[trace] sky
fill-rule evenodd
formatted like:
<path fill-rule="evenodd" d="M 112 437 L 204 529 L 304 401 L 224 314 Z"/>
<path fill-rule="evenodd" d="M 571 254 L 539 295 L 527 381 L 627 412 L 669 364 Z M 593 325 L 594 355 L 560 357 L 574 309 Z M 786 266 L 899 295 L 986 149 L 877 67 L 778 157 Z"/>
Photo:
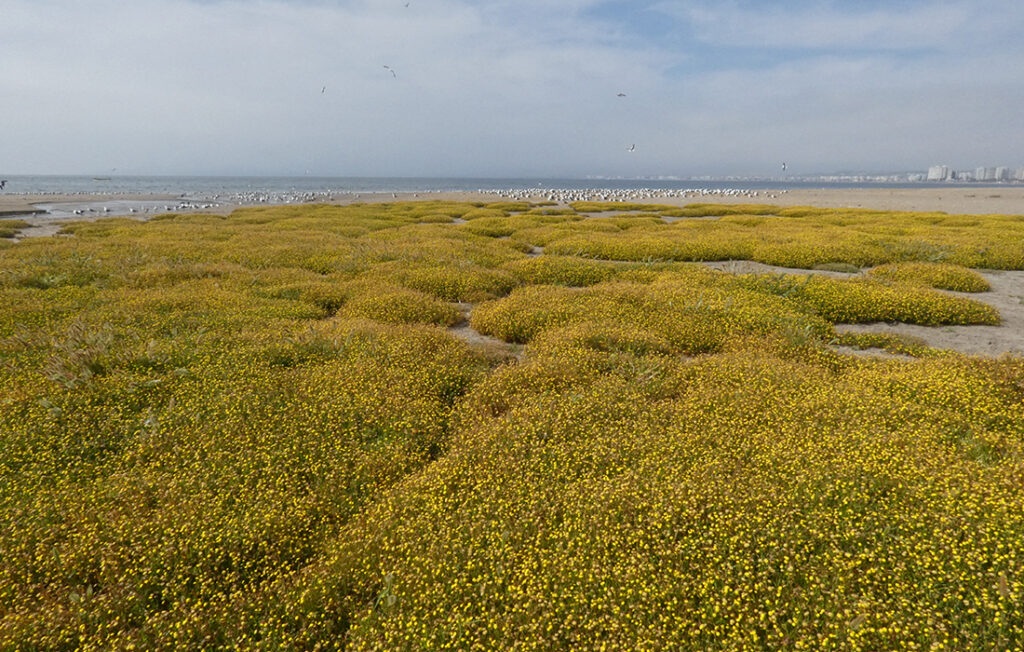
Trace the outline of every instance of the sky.
<path fill-rule="evenodd" d="M 923 170 L 930 165 L 1024 167 L 1024 4 L 1017 0 L 791 0 L 210 0 L 0 0 L 0 174 L 140 174 L 482 177 L 687 176 L 777 176 L 785 160 L 789 174 Z"/>

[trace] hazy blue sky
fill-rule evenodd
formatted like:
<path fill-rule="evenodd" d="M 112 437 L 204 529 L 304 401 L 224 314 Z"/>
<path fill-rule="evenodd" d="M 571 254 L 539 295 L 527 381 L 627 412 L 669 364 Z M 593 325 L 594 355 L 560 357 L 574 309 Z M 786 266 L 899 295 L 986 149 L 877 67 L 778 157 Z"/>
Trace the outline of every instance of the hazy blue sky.
<path fill-rule="evenodd" d="M 783 160 L 793 172 L 922 169 L 931 164 L 1024 166 L 1024 4 L 1018 0 L 868 1 L 635 0 L 370 0 L 0 0 L 0 174 L 37 173 L 199 174 L 305 174 L 385 176 L 519 176 L 777 174 Z"/>

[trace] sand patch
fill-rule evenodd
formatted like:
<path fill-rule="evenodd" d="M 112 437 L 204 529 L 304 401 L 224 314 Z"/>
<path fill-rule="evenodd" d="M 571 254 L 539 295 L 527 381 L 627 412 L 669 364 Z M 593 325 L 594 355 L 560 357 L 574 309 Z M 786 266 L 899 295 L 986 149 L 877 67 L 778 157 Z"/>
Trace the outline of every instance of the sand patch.
<path fill-rule="evenodd" d="M 1024 356 L 1024 271 L 979 271 L 992 287 L 992 291 L 981 293 L 963 293 L 949 292 L 949 294 L 973 299 L 997 308 L 1003 321 L 999 326 L 974 325 L 970 326 L 948 326 L 930 327 L 898 323 L 836 324 L 836 330 L 841 333 L 886 333 L 918 337 L 932 348 L 957 351 L 965 354 L 995 357 L 1005 355 Z"/>

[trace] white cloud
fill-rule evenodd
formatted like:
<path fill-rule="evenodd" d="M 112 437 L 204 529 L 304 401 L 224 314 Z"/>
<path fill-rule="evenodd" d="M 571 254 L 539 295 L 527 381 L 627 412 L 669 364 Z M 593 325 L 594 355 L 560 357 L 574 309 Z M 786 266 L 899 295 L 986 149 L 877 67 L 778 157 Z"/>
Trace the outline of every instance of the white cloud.
<path fill-rule="evenodd" d="M 927 165 L 945 151 L 973 162 L 1002 162 L 1024 144 L 1011 114 L 1024 98 L 1024 82 L 1009 62 L 984 64 L 990 52 L 973 51 L 903 59 L 885 54 L 851 54 L 839 48 L 754 69 L 727 62 L 710 69 L 681 72 L 672 66 L 691 65 L 694 46 L 706 49 L 749 36 L 736 3 L 704 16 L 707 44 L 623 41 L 609 25 L 586 18 L 598 1 L 427 0 L 363 0 L 351 2 L 140 0 L 131 4 L 113 0 L 7 0 L 0 32 L 0 94 L 0 165 L 6 173 L 88 173 L 115 168 L 125 173 L 312 173 L 350 175 L 622 175 L 774 172 L 780 155 L 822 169 Z M 926 45 L 935 37 L 909 19 L 888 24 L 877 11 L 855 19 L 821 10 L 790 23 L 807 47 L 836 38 L 850 47 L 877 39 Z M 949 2 L 938 23 L 940 36 L 961 43 L 960 6 Z M 772 35 L 786 23 L 776 10 L 763 10 L 753 16 Z M 962 29 L 1002 34 L 972 13 Z M 1001 24 L 1019 24 L 1021 10 L 1004 14 Z"/>
<path fill-rule="evenodd" d="M 691 26 L 700 41 L 718 46 L 785 48 L 894 50 L 933 49 L 943 50 L 992 46 L 994 37 L 1008 46 L 1018 45 L 1022 16 L 1021 9 L 1007 0 L 923 2 L 913 6 L 887 5 L 880 8 L 850 2 L 776 3 L 756 3 L 727 0 L 712 3 L 666 0 L 655 5 L 656 9 Z"/>

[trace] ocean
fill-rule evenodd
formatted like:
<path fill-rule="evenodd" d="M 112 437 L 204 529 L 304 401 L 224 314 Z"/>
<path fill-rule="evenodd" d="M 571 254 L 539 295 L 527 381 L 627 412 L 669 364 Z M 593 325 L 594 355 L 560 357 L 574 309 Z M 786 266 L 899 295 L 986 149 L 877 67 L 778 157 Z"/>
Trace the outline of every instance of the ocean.
<path fill-rule="evenodd" d="M 303 176 L 298 177 L 162 176 L 112 176 L 106 177 L 78 176 L 6 175 L 7 184 L 3 192 L 23 194 L 148 195 L 172 195 L 192 200 L 213 199 L 218 196 L 264 193 L 272 195 L 299 194 L 418 192 L 444 191 L 455 192 L 486 190 L 525 190 L 535 188 L 555 188 L 569 190 L 605 189 L 622 190 L 646 188 L 658 190 L 715 189 L 732 189 L 747 190 L 832 188 L 839 189 L 868 188 L 908 188 L 951 187 L 959 184 L 933 183 L 861 183 L 774 179 L 757 180 L 731 179 L 710 180 L 535 178 L 418 178 L 328 177 Z M 972 187 L 999 186 L 995 184 L 963 184 Z"/>

